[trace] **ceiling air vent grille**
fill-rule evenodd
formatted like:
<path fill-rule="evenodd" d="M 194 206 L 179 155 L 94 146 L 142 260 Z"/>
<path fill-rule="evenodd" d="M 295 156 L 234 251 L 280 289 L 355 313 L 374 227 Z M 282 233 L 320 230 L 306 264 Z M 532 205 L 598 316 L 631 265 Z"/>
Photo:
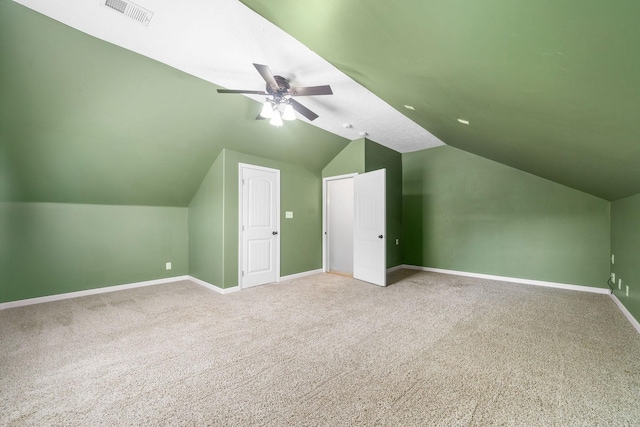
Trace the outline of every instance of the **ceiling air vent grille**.
<path fill-rule="evenodd" d="M 153 12 L 145 9 L 129 1 L 119 0 L 104 0 L 104 5 L 144 25 L 148 25 L 150 21 L 153 16 Z"/>

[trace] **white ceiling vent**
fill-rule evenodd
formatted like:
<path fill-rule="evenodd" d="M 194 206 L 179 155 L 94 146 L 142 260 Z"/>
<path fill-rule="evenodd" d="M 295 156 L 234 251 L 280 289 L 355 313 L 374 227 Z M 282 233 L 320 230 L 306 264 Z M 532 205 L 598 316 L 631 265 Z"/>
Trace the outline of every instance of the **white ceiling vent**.
<path fill-rule="evenodd" d="M 148 25 L 150 21 L 153 16 L 153 12 L 139 6 L 129 1 L 119 0 L 102 0 L 101 3 L 105 6 L 110 8 L 146 26 Z"/>

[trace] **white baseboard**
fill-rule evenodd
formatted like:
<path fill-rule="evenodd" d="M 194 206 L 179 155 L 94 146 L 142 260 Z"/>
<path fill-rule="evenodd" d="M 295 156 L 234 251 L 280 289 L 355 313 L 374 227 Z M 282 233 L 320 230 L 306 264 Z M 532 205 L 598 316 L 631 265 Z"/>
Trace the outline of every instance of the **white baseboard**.
<path fill-rule="evenodd" d="M 408 265 L 403 265 L 402 268 L 462 276 L 480 278 L 524 284 L 564 289 L 602 294 L 609 294 L 615 303 L 636 330 L 640 333 L 640 324 L 614 294 L 612 294 L 608 288 L 598 288 L 585 286 L 542 281 L 489 275 L 484 274 L 463 272 L 458 271 Z"/>
<path fill-rule="evenodd" d="M 637 331 L 639 334 L 640 332 L 640 324 L 614 294 L 610 294 L 610 295 L 614 302 L 622 312 L 628 320 Z"/>
<path fill-rule="evenodd" d="M 200 279 L 196 278 L 192 276 L 187 276 L 189 280 L 197 284 L 207 288 L 221 294 L 226 294 L 238 291 L 239 287 L 238 286 L 227 288 L 221 288 L 217 286 L 211 284 Z"/>
<path fill-rule="evenodd" d="M 427 271 L 446 274 L 478 278 L 515 283 L 564 289 L 601 294 L 610 294 L 610 288 L 600 288 L 578 285 L 543 281 L 510 277 L 489 275 L 485 274 L 464 272 L 459 271 L 417 266 L 409 265 L 404 265 L 403 268 L 416 270 Z"/>
<path fill-rule="evenodd" d="M 279 282 L 296 279 L 316 274 L 323 273 L 323 269 L 315 269 L 317 270 L 312 270 L 304 272 L 294 274 L 280 277 Z"/>
<path fill-rule="evenodd" d="M 168 283 L 184 280 L 188 280 L 189 276 L 176 276 L 174 277 L 166 278 L 133 283 L 113 286 L 108 286 L 86 290 L 33 298 L 15 301 L 0 303 L 0 310 L 37 304 L 87 296 L 123 290 Z"/>
<path fill-rule="evenodd" d="M 409 268 L 408 266 L 404 265 L 397 265 L 397 266 L 386 269 L 387 273 L 390 273 L 395 271 L 400 270 L 404 268 Z"/>

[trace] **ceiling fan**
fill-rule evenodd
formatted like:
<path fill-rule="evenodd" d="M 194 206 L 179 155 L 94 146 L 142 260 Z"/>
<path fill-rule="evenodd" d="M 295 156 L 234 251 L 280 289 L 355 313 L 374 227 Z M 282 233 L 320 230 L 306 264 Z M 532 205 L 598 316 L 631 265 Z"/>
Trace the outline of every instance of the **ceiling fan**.
<path fill-rule="evenodd" d="M 279 128 L 283 124 L 282 120 L 295 120 L 294 110 L 296 111 L 311 121 L 316 119 L 318 115 L 295 100 L 291 97 L 300 96 L 331 95 L 333 93 L 329 85 L 305 87 L 291 87 L 289 83 L 284 77 L 272 74 L 268 66 L 254 63 L 254 66 L 266 82 L 266 91 L 242 90 L 218 89 L 218 93 L 245 94 L 266 95 L 272 97 L 266 99 L 261 112 L 258 118 L 271 119 L 269 123 Z M 284 111 L 279 111 L 282 105 Z"/>

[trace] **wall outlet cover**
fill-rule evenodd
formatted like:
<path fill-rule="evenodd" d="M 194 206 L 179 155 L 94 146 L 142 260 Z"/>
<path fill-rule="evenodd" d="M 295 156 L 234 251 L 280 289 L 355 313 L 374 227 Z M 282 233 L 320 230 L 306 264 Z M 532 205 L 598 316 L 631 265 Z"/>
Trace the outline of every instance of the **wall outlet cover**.
<path fill-rule="evenodd" d="M 293 217 L 293 211 L 286 211 L 285 214 L 285 218 L 290 219 L 294 218 Z"/>
<path fill-rule="evenodd" d="M 628 298 L 629 294 L 629 287 L 627 284 L 626 289 L 626 295 Z"/>
<path fill-rule="evenodd" d="M 618 280 L 618 289 L 621 290 L 622 286 L 622 282 L 620 278 Z"/>
<path fill-rule="evenodd" d="M 170 262 L 166 262 L 166 270 L 171 270 L 172 268 L 172 263 Z"/>

